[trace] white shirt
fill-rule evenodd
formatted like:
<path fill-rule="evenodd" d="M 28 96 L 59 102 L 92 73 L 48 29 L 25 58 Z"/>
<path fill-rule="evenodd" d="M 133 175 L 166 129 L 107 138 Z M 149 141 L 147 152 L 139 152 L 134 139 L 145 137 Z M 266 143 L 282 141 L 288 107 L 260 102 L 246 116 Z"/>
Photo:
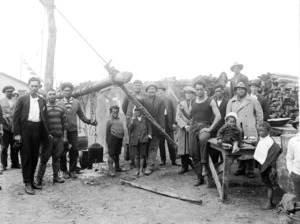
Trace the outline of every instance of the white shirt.
<path fill-rule="evenodd" d="M 269 149 L 271 148 L 274 142 L 272 138 L 269 135 L 263 138 L 261 136 L 260 139 L 256 147 L 254 155 L 254 159 L 258 161 L 261 165 L 264 163 L 267 157 Z"/>
<path fill-rule="evenodd" d="M 11 109 L 13 107 L 13 103 L 14 103 L 13 99 L 8 99 L 7 97 L 8 101 L 9 104 Z"/>
<path fill-rule="evenodd" d="M 298 132 L 295 137 L 291 138 L 288 143 L 286 159 L 287 168 L 289 172 L 290 175 L 292 172 L 298 175 L 300 175 L 300 139 L 299 132 Z"/>
<path fill-rule="evenodd" d="M 40 122 L 41 118 L 40 120 L 40 112 L 38 100 L 39 99 L 38 97 L 34 98 L 30 95 L 30 108 L 29 110 L 28 121 L 36 122 Z"/>
<path fill-rule="evenodd" d="M 256 99 L 257 99 L 257 95 L 253 95 L 252 92 L 250 96 Z"/>

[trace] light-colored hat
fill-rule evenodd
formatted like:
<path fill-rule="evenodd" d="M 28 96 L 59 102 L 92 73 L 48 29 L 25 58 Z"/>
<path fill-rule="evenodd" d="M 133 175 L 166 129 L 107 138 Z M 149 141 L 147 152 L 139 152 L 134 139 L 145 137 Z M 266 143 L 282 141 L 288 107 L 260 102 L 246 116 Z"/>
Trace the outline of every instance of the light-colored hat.
<path fill-rule="evenodd" d="M 145 92 L 148 92 L 148 90 L 150 87 L 154 87 L 156 90 L 157 92 L 158 88 L 157 85 L 153 83 L 149 83 L 151 84 L 147 85 L 146 89 L 145 87 Z"/>
<path fill-rule="evenodd" d="M 243 69 L 243 65 L 237 62 L 234 62 L 232 66 L 231 65 L 230 69 L 232 72 L 234 67 L 239 67 L 240 71 L 241 70 Z"/>
<path fill-rule="evenodd" d="M 189 86 L 187 86 L 183 88 L 183 91 L 186 92 L 191 92 L 196 93 L 196 91 L 193 87 Z"/>
<path fill-rule="evenodd" d="M 296 120 L 292 122 L 292 126 L 296 129 L 297 129 L 296 125 L 299 124 L 299 116 L 295 119 Z"/>
<path fill-rule="evenodd" d="M 241 82 L 237 83 L 238 84 L 234 87 L 234 91 L 236 91 L 237 88 L 244 88 L 247 92 L 247 89 L 244 83 L 242 82 Z"/>
<path fill-rule="evenodd" d="M 225 122 L 227 118 L 230 117 L 234 117 L 236 120 L 237 122 L 238 116 L 235 112 L 230 112 L 225 116 L 225 120 L 224 118 Z"/>

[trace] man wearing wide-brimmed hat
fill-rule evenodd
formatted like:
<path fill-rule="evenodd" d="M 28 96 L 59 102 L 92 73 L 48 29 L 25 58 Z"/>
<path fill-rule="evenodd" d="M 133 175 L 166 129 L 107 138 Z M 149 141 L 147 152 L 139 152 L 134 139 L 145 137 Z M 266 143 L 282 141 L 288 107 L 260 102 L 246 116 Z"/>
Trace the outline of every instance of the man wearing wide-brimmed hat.
<path fill-rule="evenodd" d="M 231 78 L 230 82 L 231 98 L 234 96 L 235 92 L 234 93 L 234 88 L 239 82 L 243 82 L 246 87 L 248 92 L 249 92 L 249 81 L 248 77 L 244 75 L 241 73 L 239 72 L 243 69 L 243 65 L 237 62 L 233 62 L 235 63 L 230 67 L 230 69 L 234 74 L 235 75 Z"/>
<path fill-rule="evenodd" d="M 247 94 L 247 88 L 243 82 L 239 82 L 234 88 L 236 95 L 227 103 L 226 115 L 230 112 L 234 112 L 238 115 L 237 126 L 242 128 L 245 137 L 253 137 L 258 138 L 257 128 L 257 124 L 263 121 L 263 112 L 260 103 L 254 98 Z M 239 165 L 238 169 L 234 175 L 239 175 L 246 174 L 250 178 L 254 178 L 254 163 L 253 156 L 248 155 L 244 155 L 239 158 Z"/>
<path fill-rule="evenodd" d="M 298 200 L 296 201 L 300 201 L 300 153 L 299 146 L 300 142 L 299 127 L 299 115 L 292 124 L 294 128 L 298 130 L 298 133 L 293 137 L 289 140 L 287 150 L 286 160 L 287 168 L 291 177 L 293 181 L 294 187 L 294 194 Z"/>
<path fill-rule="evenodd" d="M 259 95 L 258 90 L 260 86 L 260 81 L 258 80 L 253 80 L 251 81 L 250 82 L 250 96 L 258 100 L 262 108 L 264 116 L 264 121 L 267 121 L 269 118 L 269 104 L 266 98 L 260 94 Z"/>
<path fill-rule="evenodd" d="M 3 87 L 2 91 L 5 95 L 5 97 L 4 98 L 0 100 L 0 104 L 3 114 L 4 123 L 3 126 L 4 133 L 2 139 L 1 160 L 1 169 L 2 171 L 6 170 L 7 166 L 8 148 L 10 148 L 11 168 L 21 168 L 20 165 L 18 156 L 19 150 L 13 148 L 14 142 L 14 136 L 12 128 L 12 123 L 13 113 L 15 106 L 15 100 L 13 97 L 13 93 L 16 89 L 12 86 L 10 85 Z"/>

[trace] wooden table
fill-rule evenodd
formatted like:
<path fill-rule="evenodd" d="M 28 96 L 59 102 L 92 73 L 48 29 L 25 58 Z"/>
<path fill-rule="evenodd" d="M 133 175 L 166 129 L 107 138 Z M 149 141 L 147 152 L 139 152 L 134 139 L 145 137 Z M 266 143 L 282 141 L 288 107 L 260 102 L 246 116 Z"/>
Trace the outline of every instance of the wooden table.
<path fill-rule="evenodd" d="M 231 168 L 231 164 L 232 166 L 234 160 L 243 155 L 253 155 L 255 150 L 255 147 L 251 145 L 245 144 L 244 143 L 243 148 L 240 149 L 240 151 L 235 153 L 231 153 L 232 149 L 226 149 L 217 144 L 217 140 L 216 138 L 212 138 L 208 140 L 208 142 L 210 147 L 215 149 L 221 152 L 224 160 L 216 164 L 213 164 L 211 157 L 209 155 L 209 170 L 210 170 L 208 178 L 209 180 L 212 174 L 212 176 L 217 187 L 218 192 L 220 196 L 220 201 L 225 202 L 227 199 L 227 192 L 229 185 L 229 177 Z M 222 183 L 218 175 L 223 172 L 222 176 Z"/>
<path fill-rule="evenodd" d="M 285 134 L 296 134 L 297 132 L 297 130 L 290 124 L 286 124 L 286 125 L 278 127 L 272 127 L 273 132 L 276 132 L 274 133 L 282 135 Z"/>

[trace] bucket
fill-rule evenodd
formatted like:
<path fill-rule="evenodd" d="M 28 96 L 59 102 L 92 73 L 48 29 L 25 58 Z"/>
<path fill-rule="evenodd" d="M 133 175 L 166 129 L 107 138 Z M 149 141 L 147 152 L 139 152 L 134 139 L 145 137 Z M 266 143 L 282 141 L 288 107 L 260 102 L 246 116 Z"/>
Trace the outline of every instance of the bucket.
<path fill-rule="evenodd" d="M 98 143 L 93 143 L 88 149 L 88 169 L 92 169 L 93 162 L 94 163 L 98 163 L 103 162 L 103 146 L 102 146 Z"/>

